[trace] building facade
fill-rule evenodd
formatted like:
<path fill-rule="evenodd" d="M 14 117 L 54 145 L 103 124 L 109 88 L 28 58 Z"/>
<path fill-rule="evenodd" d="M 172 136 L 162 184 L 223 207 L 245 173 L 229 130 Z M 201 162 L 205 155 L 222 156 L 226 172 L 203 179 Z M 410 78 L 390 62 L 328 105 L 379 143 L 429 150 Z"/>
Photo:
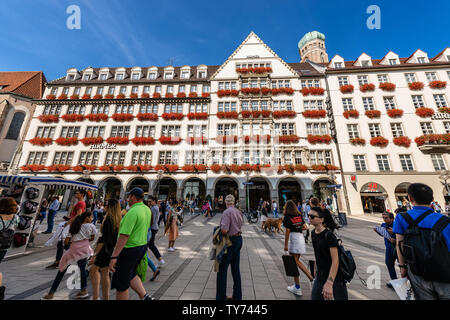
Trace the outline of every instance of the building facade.
<path fill-rule="evenodd" d="M 287 199 L 302 200 L 314 194 L 332 203 L 333 208 L 357 214 L 380 211 L 379 203 L 382 196 L 386 208 L 394 208 L 395 187 L 390 186 L 403 178 L 399 185 L 420 180 L 442 190 L 437 181 L 440 169 L 447 168 L 448 151 L 440 139 L 431 145 L 432 155 L 426 154 L 425 148 L 430 147 L 429 139 L 419 147 L 412 141 L 409 147 L 392 146 L 392 142 L 382 148 L 368 144 L 350 145 L 348 133 L 358 130 L 351 139 L 382 135 L 391 125 L 384 111 L 378 118 L 369 118 L 361 113 L 358 118 L 343 117 L 344 111 L 362 108 L 367 106 L 368 110 L 383 111 L 384 91 L 377 88 L 364 94 L 357 89 L 342 94 L 343 76 L 356 87 L 360 76 L 368 76 L 367 84 L 378 81 L 379 69 L 399 84 L 389 95 L 405 113 L 394 121 L 403 125 L 402 136 L 421 136 L 421 122 L 431 122 L 435 133 L 445 134 L 447 114 L 434 109 L 435 115 L 424 119 L 414 114 L 414 105 L 408 88 L 401 88 L 400 79 L 405 72 L 418 74 L 427 68 L 435 71 L 442 82 L 450 69 L 447 51 L 424 64 L 412 63 L 399 59 L 399 65 L 383 65 L 382 61 L 368 59 L 375 65 L 358 66 L 358 62 L 339 61 L 338 55 L 329 62 L 323 34 L 314 32 L 306 35 L 299 43 L 299 52 L 306 55 L 300 63 L 286 63 L 257 36 L 252 32 L 221 66 L 103 68 L 69 69 L 64 77 L 48 83 L 30 126 L 19 166 L 22 171 L 42 175 L 53 175 L 96 183 L 100 188 L 99 197 L 118 197 L 133 186 L 140 186 L 150 194 L 157 194 L 161 198 L 220 198 L 230 193 L 240 200 L 240 206 L 255 209 L 261 199 L 274 200 L 282 205 Z M 433 89 L 427 85 L 421 90 L 434 99 L 435 95 L 448 95 L 448 88 Z M 377 165 L 386 158 L 380 156 L 389 155 L 389 169 L 381 171 Z M 409 171 L 410 158 L 404 156 L 411 155 L 417 165 Z M 365 156 L 366 167 L 354 167 L 364 159 L 354 156 Z M 341 189 L 334 190 L 330 185 L 342 185 Z M 443 195 L 437 194 L 437 201 L 443 201 Z"/>

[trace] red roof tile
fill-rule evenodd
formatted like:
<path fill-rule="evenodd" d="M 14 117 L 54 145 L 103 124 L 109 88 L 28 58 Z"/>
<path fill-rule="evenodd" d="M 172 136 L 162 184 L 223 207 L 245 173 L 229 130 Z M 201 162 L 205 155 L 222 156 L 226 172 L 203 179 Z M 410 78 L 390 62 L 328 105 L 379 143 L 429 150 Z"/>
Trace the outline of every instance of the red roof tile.
<path fill-rule="evenodd" d="M 0 93 L 13 93 L 25 96 L 30 98 L 37 99 L 41 99 L 43 94 L 44 88 L 46 81 L 44 74 L 40 71 L 36 71 L 34 72 L 0 72 Z"/>

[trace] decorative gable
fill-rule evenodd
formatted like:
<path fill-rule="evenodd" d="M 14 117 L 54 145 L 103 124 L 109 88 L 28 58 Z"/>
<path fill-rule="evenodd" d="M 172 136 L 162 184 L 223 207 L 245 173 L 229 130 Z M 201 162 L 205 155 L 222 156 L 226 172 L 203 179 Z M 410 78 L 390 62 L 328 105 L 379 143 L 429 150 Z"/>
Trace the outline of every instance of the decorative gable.
<path fill-rule="evenodd" d="M 381 65 L 393 65 L 397 64 L 398 65 L 400 63 L 398 55 L 391 51 L 389 51 L 383 58 L 380 62 Z"/>
<path fill-rule="evenodd" d="M 450 62 L 450 47 L 448 47 L 441 52 L 435 57 L 431 60 L 433 61 L 444 62 Z"/>
<path fill-rule="evenodd" d="M 410 57 L 409 56 L 405 62 L 406 63 L 428 63 L 429 61 L 427 53 L 419 49 L 417 49 Z"/>
<path fill-rule="evenodd" d="M 334 68 L 336 69 L 345 68 L 345 63 L 344 58 L 339 55 L 335 55 L 331 60 L 328 65 L 329 68 Z"/>
<path fill-rule="evenodd" d="M 353 65 L 355 66 L 364 67 L 371 67 L 372 65 L 372 61 L 371 57 L 366 54 L 367 53 L 362 53 L 354 63 Z"/>

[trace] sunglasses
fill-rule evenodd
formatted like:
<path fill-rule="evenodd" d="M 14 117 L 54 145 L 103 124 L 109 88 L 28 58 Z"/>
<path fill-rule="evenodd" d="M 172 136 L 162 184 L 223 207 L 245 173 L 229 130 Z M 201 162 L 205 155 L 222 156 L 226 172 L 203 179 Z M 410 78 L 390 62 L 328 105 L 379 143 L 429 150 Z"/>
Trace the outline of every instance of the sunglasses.
<path fill-rule="evenodd" d="M 321 218 L 319 216 L 308 214 L 308 217 L 312 219 L 317 218 Z"/>

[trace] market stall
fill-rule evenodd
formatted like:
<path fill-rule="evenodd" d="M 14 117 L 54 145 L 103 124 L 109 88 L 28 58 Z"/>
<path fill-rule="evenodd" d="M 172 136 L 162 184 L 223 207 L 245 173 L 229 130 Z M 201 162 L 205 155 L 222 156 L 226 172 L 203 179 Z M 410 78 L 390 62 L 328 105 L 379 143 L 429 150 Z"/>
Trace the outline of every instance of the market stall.
<path fill-rule="evenodd" d="M 1 197 L 14 197 L 20 208 L 17 213 L 21 219 L 14 235 L 14 240 L 12 246 L 8 251 L 6 257 L 24 254 L 36 219 L 38 215 L 39 207 L 46 193 L 50 190 L 79 190 L 83 189 L 87 191 L 97 191 L 97 186 L 80 181 L 66 180 L 61 178 L 47 177 L 23 176 L 0 175 L 0 185 Z"/>

